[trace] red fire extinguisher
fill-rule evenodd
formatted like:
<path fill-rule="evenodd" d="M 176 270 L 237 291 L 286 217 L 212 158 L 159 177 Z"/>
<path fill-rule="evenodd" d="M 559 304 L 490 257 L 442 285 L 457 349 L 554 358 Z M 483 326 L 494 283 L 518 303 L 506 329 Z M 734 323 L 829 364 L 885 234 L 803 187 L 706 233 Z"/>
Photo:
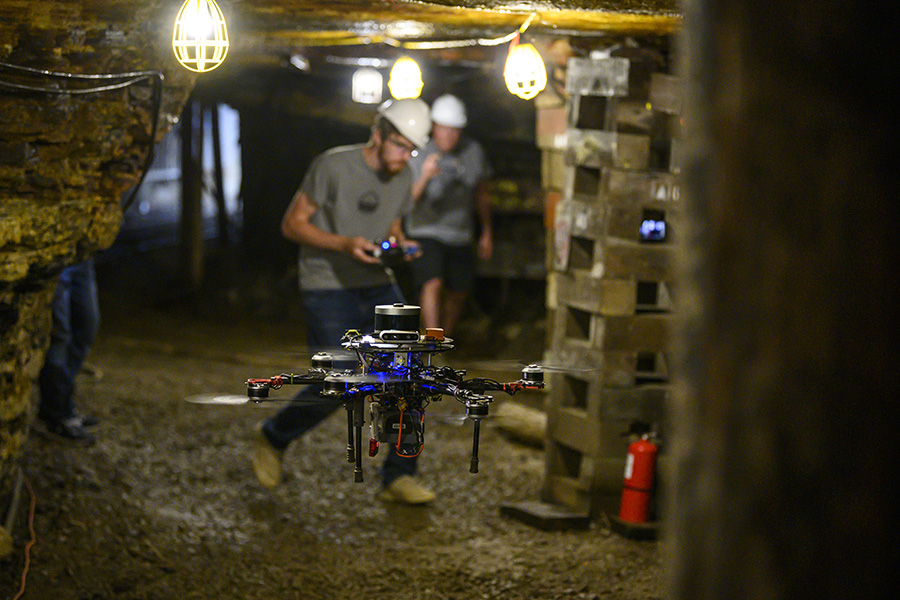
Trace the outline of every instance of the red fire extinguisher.
<path fill-rule="evenodd" d="M 621 520 L 634 523 L 644 523 L 648 521 L 655 477 L 658 448 L 652 439 L 651 434 L 644 434 L 640 439 L 633 442 L 629 445 L 624 476 L 624 485 L 621 499 L 620 512 L 619 516 Z"/>

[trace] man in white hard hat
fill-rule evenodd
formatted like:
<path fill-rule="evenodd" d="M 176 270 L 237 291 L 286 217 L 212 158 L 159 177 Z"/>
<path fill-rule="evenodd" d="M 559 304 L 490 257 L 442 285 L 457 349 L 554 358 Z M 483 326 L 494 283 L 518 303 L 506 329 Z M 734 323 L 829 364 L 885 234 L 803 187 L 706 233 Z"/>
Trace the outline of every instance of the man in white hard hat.
<path fill-rule="evenodd" d="M 394 237 L 407 249 L 418 250 L 417 244 L 406 239 L 401 227 L 401 215 L 410 208 L 412 176 L 407 164 L 413 152 L 425 145 L 431 126 L 428 105 L 420 100 L 390 100 L 379 107 L 368 143 L 334 148 L 314 158 L 282 221 L 282 234 L 299 245 L 299 278 L 309 346 L 313 348 L 335 347 L 349 329 L 368 330 L 374 317 L 375 306 L 403 301 L 379 260 L 370 254 L 377 248 L 373 240 Z M 289 444 L 335 411 L 341 405 L 323 402 L 319 394 L 320 386 L 309 386 L 298 395 L 297 400 L 260 425 L 253 456 L 254 470 L 262 486 L 274 488 L 281 482 L 283 453 Z M 382 470 L 382 499 L 411 504 L 431 502 L 435 494 L 414 480 L 417 459 L 400 457 L 392 446 Z"/>
<path fill-rule="evenodd" d="M 419 295 L 423 327 L 442 327 L 450 336 L 475 283 L 476 249 L 478 258 L 486 260 L 490 258 L 493 248 L 490 201 L 485 182 L 492 174 L 480 144 L 462 133 L 468 121 L 465 106 L 456 96 L 446 94 L 437 98 L 431 105 L 432 136 L 424 150 L 409 162 L 414 175 L 413 196 L 416 206 L 405 218 L 404 224 L 407 235 L 421 244 L 423 253 L 421 258 L 410 265 Z"/>

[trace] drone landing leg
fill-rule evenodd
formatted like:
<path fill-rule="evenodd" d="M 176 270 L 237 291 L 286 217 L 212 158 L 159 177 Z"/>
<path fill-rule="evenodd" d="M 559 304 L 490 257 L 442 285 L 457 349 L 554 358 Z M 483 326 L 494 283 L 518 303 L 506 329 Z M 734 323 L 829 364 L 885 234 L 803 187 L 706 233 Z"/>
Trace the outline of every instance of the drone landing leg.
<path fill-rule="evenodd" d="M 355 458 L 354 477 L 355 482 L 363 482 L 362 457 L 362 428 L 364 421 L 363 399 L 362 396 L 354 400 L 353 405 L 354 407 L 352 423 L 354 427 L 355 440 L 354 449 Z"/>
<path fill-rule="evenodd" d="M 480 419 L 474 419 L 473 440 L 473 446 L 469 472 L 472 473 L 478 473 L 478 465 L 479 461 L 478 454 L 479 439 L 480 433 Z"/>
<path fill-rule="evenodd" d="M 354 417 L 353 413 L 354 411 L 352 403 L 347 403 L 346 409 L 347 409 L 347 432 L 348 437 L 347 454 L 347 462 L 353 463 L 355 454 L 354 445 Z"/>

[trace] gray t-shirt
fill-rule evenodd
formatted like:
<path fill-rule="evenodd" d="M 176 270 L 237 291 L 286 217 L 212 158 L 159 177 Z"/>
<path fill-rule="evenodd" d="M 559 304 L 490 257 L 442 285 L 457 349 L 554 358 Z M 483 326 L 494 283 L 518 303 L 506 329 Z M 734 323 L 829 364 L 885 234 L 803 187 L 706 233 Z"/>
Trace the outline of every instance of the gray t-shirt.
<path fill-rule="evenodd" d="M 462 137 L 455 152 L 442 154 L 438 163 L 439 173 L 430 180 L 412 211 L 405 217 L 406 234 L 411 238 L 430 238 L 454 245 L 470 244 L 474 241 L 475 228 L 474 217 L 474 194 L 476 186 L 482 181 L 490 177 L 491 172 L 481 145 L 471 138 Z M 432 139 L 425 148 L 410 160 L 409 165 L 413 173 L 413 181 L 420 176 L 425 159 L 433 153 L 439 152 Z"/>
<path fill-rule="evenodd" d="M 383 239 L 388 236 L 392 222 L 411 207 L 411 174 L 408 167 L 388 179 L 371 170 L 363 158 L 363 144 L 332 148 L 314 159 L 299 189 L 316 202 L 318 208 L 309 221 L 322 230 L 350 237 L 361 236 L 372 240 Z M 299 256 L 299 281 L 302 289 L 313 290 L 359 288 L 388 284 L 390 281 L 382 266 L 361 263 L 347 254 L 301 244 Z"/>

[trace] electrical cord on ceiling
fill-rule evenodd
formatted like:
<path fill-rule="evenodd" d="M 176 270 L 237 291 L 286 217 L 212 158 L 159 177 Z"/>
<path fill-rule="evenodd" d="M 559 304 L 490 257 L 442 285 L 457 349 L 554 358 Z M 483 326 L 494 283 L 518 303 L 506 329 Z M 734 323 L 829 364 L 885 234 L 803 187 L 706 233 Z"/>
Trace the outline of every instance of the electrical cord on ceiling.
<path fill-rule="evenodd" d="M 58 95 L 84 95 L 122 89 L 148 80 L 151 85 L 151 111 L 152 115 L 150 141 L 142 166 L 138 181 L 132 188 L 128 196 L 122 203 L 122 211 L 126 211 L 133 202 L 154 158 L 155 145 L 162 100 L 162 86 L 164 77 L 161 71 L 153 70 L 103 74 L 84 74 L 57 72 L 11 64 L 0 60 L 0 68 L 27 75 L 65 80 L 82 83 L 87 82 L 112 81 L 113 83 L 78 88 L 41 86 L 23 84 L 0 79 L 0 88 L 23 93 L 38 93 Z"/>

